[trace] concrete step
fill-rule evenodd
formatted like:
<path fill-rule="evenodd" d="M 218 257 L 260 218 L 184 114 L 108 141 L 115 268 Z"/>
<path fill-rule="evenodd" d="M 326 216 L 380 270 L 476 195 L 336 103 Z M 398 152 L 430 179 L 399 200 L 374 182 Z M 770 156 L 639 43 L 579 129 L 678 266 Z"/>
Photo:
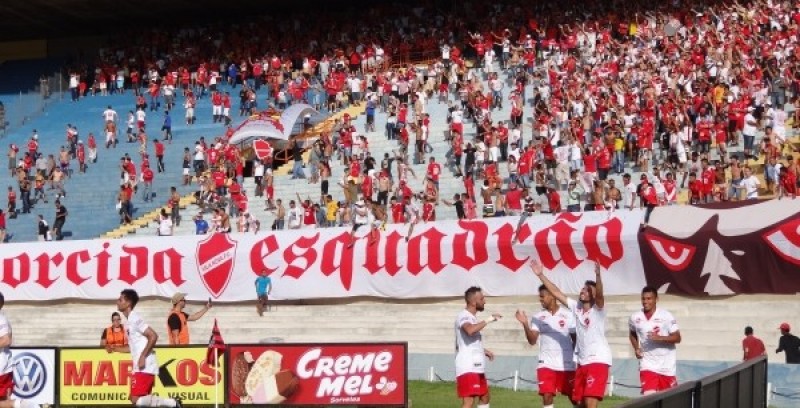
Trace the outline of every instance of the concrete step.
<path fill-rule="evenodd" d="M 456 299 L 418 299 L 407 301 L 377 300 L 329 300 L 275 303 L 273 309 L 261 317 L 256 316 L 254 303 L 216 304 L 206 316 L 190 325 L 192 338 L 200 344 L 207 339 L 214 318 L 218 319 L 225 340 L 229 343 L 256 342 L 268 337 L 279 337 L 288 342 L 355 341 L 408 341 L 411 353 L 452 353 L 454 316 L 463 306 L 463 301 Z M 799 296 L 738 296 L 725 299 L 691 299 L 662 294 L 659 306 L 674 312 L 684 339 L 678 347 L 679 358 L 689 360 L 708 360 L 731 361 L 738 360 L 741 354 L 740 343 L 745 324 L 753 326 L 757 335 L 763 339 L 768 349 L 777 345 L 779 324 L 800 314 Z M 10 303 L 4 309 L 13 326 L 16 345 L 48 345 L 71 346 L 98 344 L 101 331 L 109 322 L 109 315 L 116 309 L 113 302 L 70 302 L 63 304 L 48 302 L 42 304 Z M 538 302 L 531 298 L 488 298 L 486 313 L 499 312 L 506 316 L 483 331 L 485 345 L 500 355 L 531 355 L 538 352 L 538 348 L 527 345 L 520 325 L 513 317 L 514 311 L 521 308 L 531 312 L 538 309 Z M 626 324 L 631 313 L 640 307 L 637 296 L 621 296 L 607 299 L 607 337 L 615 358 L 632 358 Z M 137 308 L 160 335 L 162 344 L 166 338 L 166 317 L 171 306 L 163 300 L 144 299 Z M 186 310 L 191 313 L 202 306 L 191 301 Z M 69 336 L 54 337 L 52 333 L 69 332 Z M 737 317 L 734 311 L 740 311 L 742 316 Z"/>

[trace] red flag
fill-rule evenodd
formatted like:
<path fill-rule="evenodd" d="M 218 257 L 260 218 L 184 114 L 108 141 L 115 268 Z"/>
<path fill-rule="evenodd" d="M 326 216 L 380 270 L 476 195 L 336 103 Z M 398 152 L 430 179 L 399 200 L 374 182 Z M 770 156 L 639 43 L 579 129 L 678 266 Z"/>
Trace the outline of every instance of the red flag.
<path fill-rule="evenodd" d="M 218 327 L 217 321 L 215 318 L 214 324 L 211 335 L 209 341 L 207 354 L 206 361 L 209 365 L 215 365 L 215 361 L 218 361 L 219 357 L 224 353 L 225 348 L 225 344 Z"/>

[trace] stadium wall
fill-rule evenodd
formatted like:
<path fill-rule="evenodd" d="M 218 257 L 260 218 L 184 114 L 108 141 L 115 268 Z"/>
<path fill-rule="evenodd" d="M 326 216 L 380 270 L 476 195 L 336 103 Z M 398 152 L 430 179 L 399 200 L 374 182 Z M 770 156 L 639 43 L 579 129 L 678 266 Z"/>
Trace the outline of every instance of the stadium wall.
<path fill-rule="evenodd" d="M 498 356 L 487 366 L 487 379 L 492 385 L 524 391 L 533 391 L 537 389 L 536 370 L 538 355 L 529 356 Z M 770 385 L 769 406 L 776 408 L 794 408 L 800 405 L 800 365 L 793 365 L 778 363 L 770 363 L 768 369 L 768 381 Z M 409 380 L 438 381 L 455 381 L 454 354 L 409 354 Z M 633 398 L 640 396 L 639 377 L 639 365 L 637 359 L 614 359 L 611 372 L 612 378 L 609 388 L 610 394 Z M 697 361 L 678 361 L 677 376 L 680 383 L 698 380 L 739 364 L 741 362 Z"/>

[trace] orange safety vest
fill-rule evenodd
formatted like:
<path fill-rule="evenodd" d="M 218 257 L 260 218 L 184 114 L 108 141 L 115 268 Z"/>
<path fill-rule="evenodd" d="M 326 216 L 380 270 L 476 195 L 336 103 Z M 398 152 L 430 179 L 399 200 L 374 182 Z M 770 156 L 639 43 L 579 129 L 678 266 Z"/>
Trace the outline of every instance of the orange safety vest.
<path fill-rule="evenodd" d="M 171 311 L 168 318 L 174 314 L 177 315 L 181 323 L 181 327 L 178 336 L 178 341 L 177 343 L 173 340 L 172 329 L 167 325 L 169 341 L 169 344 L 173 345 L 176 344 L 189 344 L 190 342 L 188 323 L 186 316 L 183 312 L 177 312 Z"/>
<path fill-rule="evenodd" d="M 105 333 L 106 346 L 123 346 L 128 344 L 127 339 L 125 335 L 125 331 L 122 327 L 118 332 L 113 331 L 113 326 L 108 326 Z"/>

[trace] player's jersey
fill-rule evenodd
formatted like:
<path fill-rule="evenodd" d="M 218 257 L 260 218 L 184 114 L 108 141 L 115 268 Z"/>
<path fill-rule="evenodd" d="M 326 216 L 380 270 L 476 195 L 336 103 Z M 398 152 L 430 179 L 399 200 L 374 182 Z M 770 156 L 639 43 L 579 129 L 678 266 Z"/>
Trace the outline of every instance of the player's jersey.
<path fill-rule="evenodd" d="M 651 333 L 661 336 L 667 336 L 679 330 L 676 320 L 670 312 L 660 308 L 656 308 L 651 317 L 647 318 L 642 310 L 637 311 L 630 317 L 629 324 L 630 330 L 636 332 L 643 356 L 640 362 L 640 370 L 653 372 L 667 376 L 676 376 L 676 362 L 677 356 L 675 344 L 668 344 L 660 342 L 653 342 L 647 339 Z"/>
<path fill-rule="evenodd" d="M 139 358 L 146 347 L 148 341 L 144 334 L 149 327 L 135 310 L 129 314 L 125 327 L 128 338 L 134 372 L 141 372 L 154 375 L 158 374 L 158 367 L 155 354 L 152 350 L 145 360 L 145 368 L 141 370 L 138 366 Z"/>
<path fill-rule="evenodd" d="M 458 315 L 455 322 L 456 360 L 455 358 L 456 373 L 456 377 L 466 373 L 485 373 L 485 357 L 481 333 L 479 332 L 471 336 L 467 335 L 465 331 L 462 330 L 462 326 L 467 323 L 473 324 L 477 324 L 478 320 L 475 315 L 464 309 Z"/>
<path fill-rule="evenodd" d="M 571 312 L 563 308 L 559 308 L 554 315 L 547 310 L 542 310 L 531 317 L 530 328 L 534 331 L 539 333 L 539 368 L 548 368 L 557 371 L 572 371 L 576 370 L 574 349 L 571 334 L 575 334 L 575 319 Z"/>
<path fill-rule="evenodd" d="M 0 348 L 0 374 L 6 374 L 12 372 L 11 360 L 12 356 L 9 347 Z M 3 312 L 0 312 L 0 337 L 7 335 L 11 335 L 12 331 L 11 326 L 7 318 Z"/>
<path fill-rule="evenodd" d="M 605 329 L 606 311 L 595 306 L 584 312 L 580 303 L 571 298 L 567 298 L 568 307 L 573 314 L 576 320 L 576 347 L 578 362 L 579 365 L 585 365 L 597 363 L 612 365 L 612 356 L 610 348 L 605 335 Z"/>

